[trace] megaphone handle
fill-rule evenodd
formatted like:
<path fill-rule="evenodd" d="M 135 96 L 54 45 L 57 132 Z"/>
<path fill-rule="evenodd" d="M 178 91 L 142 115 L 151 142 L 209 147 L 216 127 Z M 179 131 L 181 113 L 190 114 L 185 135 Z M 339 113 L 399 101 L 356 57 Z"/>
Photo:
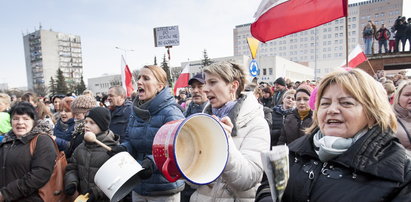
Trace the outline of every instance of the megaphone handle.
<path fill-rule="evenodd" d="M 168 171 L 168 166 L 171 160 L 169 159 L 171 158 L 167 158 L 167 159 L 163 165 L 162 168 L 162 172 L 164 176 L 169 182 L 173 182 L 177 181 L 180 177 L 181 176 L 177 174 L 174 178 L 172 177 L 171 176 Z"/>

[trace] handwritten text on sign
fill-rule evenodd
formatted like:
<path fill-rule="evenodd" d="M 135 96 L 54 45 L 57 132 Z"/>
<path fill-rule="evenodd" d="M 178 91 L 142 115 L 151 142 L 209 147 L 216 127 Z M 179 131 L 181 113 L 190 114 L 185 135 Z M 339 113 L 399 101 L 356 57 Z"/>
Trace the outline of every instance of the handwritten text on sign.
<path fill-rule="evenodd" d="M 179 44 L 180 39 L 179 38 L 179 33 L 178 26 L 170 26 L 168 27 L 160 27 L 154 28 L 155 47 L 174 46 L 178 46 Z"/>

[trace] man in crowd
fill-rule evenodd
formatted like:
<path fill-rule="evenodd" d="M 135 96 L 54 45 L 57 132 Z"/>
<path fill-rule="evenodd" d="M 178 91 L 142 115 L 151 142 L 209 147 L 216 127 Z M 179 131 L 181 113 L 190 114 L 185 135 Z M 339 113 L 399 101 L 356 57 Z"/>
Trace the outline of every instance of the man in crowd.
<path fill-rule="evenodd" d="M 132 105 L 131 101 L 126 100 L 126 92 L 123 87 L 119 86 L 114 86 L 109 89 L 108 94 L 108 100 L 110 104 L 111 120 L 109 128 L 113 133 L 120 136 L 120 142 L 123 142 L 125 138 L 125 132 L 128 124 L 129 118 L 131 111 L 131 105 Z"/>
<path fill-rule="evenodd" d="M 284 78 L 280 77 L 276 79 L 274 83 L 275 92 L 273 98 L 273 105 L 271 106 L 276 106 L 280 104 L 282 104 L 282 97 L 286 90 L 287 90 L 286 86 L 286 82 Z"/>
<path fill-rule="evenodd" d="M 206 95 L 203 91 L 203 87 L 205 83 L 205 81 L 202 73 L 197 73 L 194 77 L 190 79 L 188 83 L 190 86 L 192 90 L 192 100 L 188 106 L 184 114 L 186 118 L 187 117 L 193 114 L 197 113 L 201 113 L 206 105 L 208 100 Z"/>
<path fill-rule="evenodd" d="M 388 53 L 387 42 L 390 36 L 390 31 L 386 28 L 385 27 L 383 23 L 380 28 L 377 32 L 375 36 L 378 41 L 379 48 L 379 52 L 377 53 L 381 54 L 382 52 L 382 48 L 384 45 L 384 53 Z"/>

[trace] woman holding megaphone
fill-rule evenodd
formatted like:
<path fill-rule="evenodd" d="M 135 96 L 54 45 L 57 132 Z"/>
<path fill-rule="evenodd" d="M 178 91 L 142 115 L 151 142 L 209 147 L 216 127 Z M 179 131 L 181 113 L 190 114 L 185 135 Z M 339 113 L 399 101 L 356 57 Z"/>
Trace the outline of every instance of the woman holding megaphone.
<path fill-rule="evenodd" d="M 252 93 L 242 94 L 246 81 L 245 74 L 241 66 L 230 62 L 218 62 L 204 68 L 205 79 L 206 83 L 203 89 L 209 100 L 209 104 L 204 110 L 204 112 L 219 118 L 227 132 L 229 147 L 229 157 L 225 168 L 221 176 L 212 183 L 198 187 L 190 199 L 192 201 L 254 201 L 256 190 L 263 174 L 263 169 L 260 154 L 262 152 L 269 151 L 270 143 L 270 136 L 269 127 L 264 117 L 263 106 L 259 103 Z"/>
<path fill-rule="evenodd" d="M 184 188 L 184 181 L 180 180 L 173 182 L 169 182 L 162 176 L 161 172 L 157 169 L 152 160 L 152 146 L 154 137 L 161 126 L 170 121 L 184 119 L 182 111 L 177 107 L 176 102 L 168 87 L 166 72 L 160 67 L 152 65 L 141 67 L 137 81 L 138 97 L 134 100 L 126 132 L 126 139 L 122 144 L 111 148 L 110 155 L 123 151 L 128 151 L 145 169 L 139 173 L 140 177 L 144 180 L 137 184 L 132 193 L 133 202 L 140 201 L 180 201 L 180 193 Z"/>

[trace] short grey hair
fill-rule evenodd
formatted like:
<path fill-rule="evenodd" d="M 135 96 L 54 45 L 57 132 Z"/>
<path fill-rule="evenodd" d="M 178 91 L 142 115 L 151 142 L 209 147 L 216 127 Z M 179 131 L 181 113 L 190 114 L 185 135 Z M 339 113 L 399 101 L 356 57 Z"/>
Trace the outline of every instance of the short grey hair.
<path fill-rule="evenodd" d="M 116 85 L 109 88 L 110 89 L 114 89 L 115 95 L 123 97 L 126 97 L 126 92 L 122 86 L 121 86 Z"/>
<path fill-rule="evenodd" d="M 238 81 L 239 82 L 239 86 L 237 90 L 236 95 L 238 97 L 244 89 L 247 81 L 246 79 L 246 75 L 244 71 L 243 67 L 238 64 L 231 62 L 224 61 L 222 62 L 214 63 L 210 65 L 205 67 L 203 71 L 210 74 L 217 75 L 223 79 L 226 83 L 230 83 L 234 81 Z"/>

